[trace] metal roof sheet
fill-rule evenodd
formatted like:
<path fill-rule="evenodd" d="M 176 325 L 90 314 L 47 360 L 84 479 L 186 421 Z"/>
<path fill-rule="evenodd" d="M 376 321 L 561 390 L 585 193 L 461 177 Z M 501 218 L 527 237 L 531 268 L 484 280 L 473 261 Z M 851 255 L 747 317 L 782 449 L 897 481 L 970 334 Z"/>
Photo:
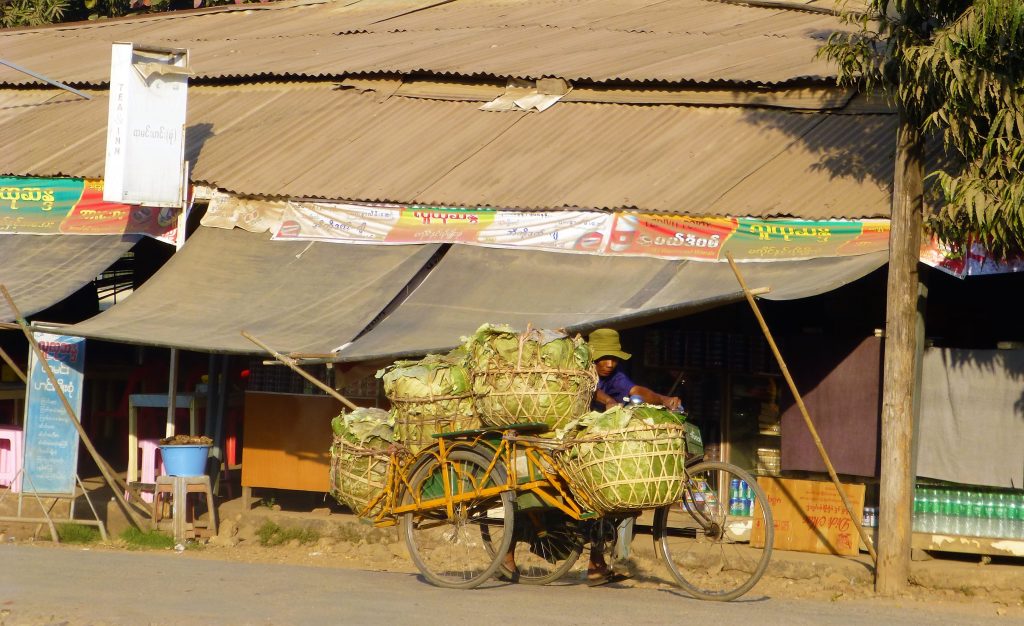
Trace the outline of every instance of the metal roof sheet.
<path fill-rule="evenodd" d="M 214 80 L 242 77 L 335 77 L 344 75 L 388 73 L 537 78 L 553 75 L 575 81 L 654 81 L 700 83 L 725 82 L 760 84 L 832 80 L 836 74 L 828 63 L 814 57 L 828 33 L 845 27 L 833 16 L 772 8 L 744 7 L 706 0 L 569 0 L 435 3 L 417 2 L 290 4 L 258 9 L 199 11 L 0 33 L 0 48 L 7 59 L 61 81 L 80 86 L 108 84 L 110 43 L 120 41 L 190 49 L 197 80 Z M 31 84 L 32 78 L 0 67 L 0 84 Z"/>
<path fill-rule="evenodd" d="M 381 102 L 379 94 L 324 86 L 264 85 L 194 88 L 190 91 L 186 157 L 192 164 L 192 180 L 247 196 L 314 197 L 355 201 L 545 209 L 567 207 L 637 210 L 702 215 L 796 216 L 809 219 L 887 217 L 889 212 L 896 118 L 891 115 L 812 114 L 736 107 L 643 106 L 562 102 L 542 113 L 479 111 L 479 103 L 392 97 Z M 103 172 L 107 97 L 96 91 L 96 98 L 19 109 L 17 116 L 0 108 L 0 135 L 10 138 L 0 174 L 101 177 Z"/>

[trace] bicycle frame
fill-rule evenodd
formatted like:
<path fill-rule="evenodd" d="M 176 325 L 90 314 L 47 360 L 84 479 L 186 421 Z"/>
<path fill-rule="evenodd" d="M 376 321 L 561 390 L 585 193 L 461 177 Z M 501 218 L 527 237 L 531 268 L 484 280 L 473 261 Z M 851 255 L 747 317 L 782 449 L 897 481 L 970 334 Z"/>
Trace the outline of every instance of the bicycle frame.
<path fill-rule="evenodd" d="M 569 491 L 567 479 L 556 461 L 542 446 L 554 445 L 550 440 L 522 436 L 513 429 L 498 431 L 474 431 L 437 436 L 437 447 L 428 447 L 410 458 L 391 454 L 388 465 L 383 493 L 369 503 L 366 510 L 371 510 L 383 502 L 383 506 L 373 521 L 378 528 L 395 525 L 399 517 L 407 513 L 426 512 L 443 507 L 448 516 L 454 516 L 457 504 L 497 495 L 505 491 L 526 492 L 534 494 L 544 503 L 560 510 L 575 520 L 591 519 L 598 516 Z M 473 478 L 474 489 L 454 494 L 452 464 L 449 460 L 450 452 L 460 449 L 469 449 L 491 459 L 484 476 Z M 440 473 L 443 495 L 424 500 L 411 482 L 414 472 L 433 457 L 442 469 Z M 401 504 L 401 500 L 404 493 L 411 493 L 412 503 Z M 520 465 L 517 460 L 521 454 L 525 462 L 520 483 Z M 503 468 L 504 479 L 500 480 L 499 466 Z"/>

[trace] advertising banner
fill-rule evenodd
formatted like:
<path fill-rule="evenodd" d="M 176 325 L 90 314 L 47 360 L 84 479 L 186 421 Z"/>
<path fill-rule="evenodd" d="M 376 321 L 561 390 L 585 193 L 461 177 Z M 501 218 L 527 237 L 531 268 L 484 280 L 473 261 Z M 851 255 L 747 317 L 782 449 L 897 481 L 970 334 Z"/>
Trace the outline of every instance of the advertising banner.
<path fill-rule="evenodd" d="M 57 390 L 50 381 L 41 363 L 37 360 L 34 351 L 30 354 L 29 376 L 25 418 L 24 474 L 21 491 L 70 496 L 74 494 L 78 454 L 79 435 L 60 398 Z M 81 414 L 84 371 L 85 342 L 83 338 L 45 333 L 33 333 L 60 386 L 76 414 Z"/>
<path fill-rule="evenodd" d="M 625 212 L 573 211 L 544 212 L 389 205 L 370 205 L 290 202 L 285 206 L 279 226 L 272 230 L 274 238 L 382 244 L 454 243 L 619 256 L 633 256 L 710 261 L 723 261 L 729 251 L 736 259 L 762 261 L 858 255 L 888 249 L 889 220 L 839 221 L 768 220 L 660 215 Z"/>
<path fill-rule="evenodd" d="M 23 234 L 142 234 L 175 244 L 180 208 L 161 208 L 105 202 L 102 198 L 104 182 L 74 178 L 40 178 L 0 177 L 0 233 Z"/>

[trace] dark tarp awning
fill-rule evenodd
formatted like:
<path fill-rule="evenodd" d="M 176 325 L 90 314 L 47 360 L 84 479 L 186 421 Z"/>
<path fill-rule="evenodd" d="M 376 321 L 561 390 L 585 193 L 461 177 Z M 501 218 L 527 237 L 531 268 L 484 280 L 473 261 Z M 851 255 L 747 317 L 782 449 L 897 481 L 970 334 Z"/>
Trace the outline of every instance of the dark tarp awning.
<path fill-rule="evenodd" d="M 6 286 L 15 304 L 24 316 L 29 316 L 63 300 L 83 287 L 112 265 L 138 241 L 138 235 L 56 235 L 0 234 L 0 283 Z M 15 317 L 5 301 L 0 298 L 0 321 L 11 321 Z"/>
<path fill-rule="evenodd" d="M 435 254 L 437 245 L 384 246 L 282 241 L 270 241 L 270 234 L 256 234 L 237 229 L 230 230 L 200 227 L 164 266 L 128 299 L 94 318 L 62 330 L 68 334 L 120 342 L 220 353 L 258 353 L 262 350 L 239 334 L 244 329 L 281 352 L 325 354 L 352 340 L 400 293 Z"/>
<path fill-rule="evenodd" d="M 664 319 L 740 300 L 743 294 L 728 264 L 639 258 L 619 258 L 546 252 L 453 246 L 420 286 L 382 322 L 338 354 L 343 362 L 407 356 L 446 350 L 456 345 L 460 337 L 474 332 L 483 322 L 508 323 L 521 329 L 531 322 L 534 326 L 584 331 L 603 325 L 634 325 Z M 748 288 L 770 287 L 767 298 L 784 300 L 806 297 L 830 291 L 869 273 L 887 263 L 887 252 L 850 257 L 740 264 Z"/>

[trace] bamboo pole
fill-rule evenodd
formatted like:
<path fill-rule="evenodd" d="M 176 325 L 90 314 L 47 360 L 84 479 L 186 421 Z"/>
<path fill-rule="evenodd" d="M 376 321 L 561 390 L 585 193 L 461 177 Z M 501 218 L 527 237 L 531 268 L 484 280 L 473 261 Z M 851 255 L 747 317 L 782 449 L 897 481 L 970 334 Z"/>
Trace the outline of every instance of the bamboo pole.
<path fill-rule="evenodd" d="M 810 434 L 843 503 L 852 521 L 867 549 L 873 561 L 877 564 L 877 556 L 874 548 L 869 538 L 844 491 L 832 464 L 791 375 L 751 292 L 747 287 L 743 278 L 731 254 L 727 253 L 727 259 L 755 315 L 768 342 L 799 408 Z"/>
<path fill-rule="evenodd" d="M 288 366 L 310 382 L 336 399 L 344 405 L 353 410 L 360 408 L 334 389 L 320 381 L 298 366 L 297 361 L 294 359 L 278 352 L 250 334 L 246 331 L 242 330 L 241 335 L 274 356 L 278 360 Z"/>
<path fill-rule="evenodd" d="M 116 475 L 96 449 L 78 419 L 77 415 L 56 378 L 46 356 L 40 348 L 20 311 L 15 304 L 5 285 L 0 284 L 0 291 L 7 302 L 18 323 L 48 378 L 50 383 L 55 389 L 65 409 L 68 419 L 72 422 L 88 452 L 96 463 L 101 473 L 113 492 L 114 497 L 122 509 L 131 525 L 141 529 L 139 521 L 136 517 L 137 513 L 127 501 L 124 495 L 127 487 L 124 481 L 118 481 Z"/>

